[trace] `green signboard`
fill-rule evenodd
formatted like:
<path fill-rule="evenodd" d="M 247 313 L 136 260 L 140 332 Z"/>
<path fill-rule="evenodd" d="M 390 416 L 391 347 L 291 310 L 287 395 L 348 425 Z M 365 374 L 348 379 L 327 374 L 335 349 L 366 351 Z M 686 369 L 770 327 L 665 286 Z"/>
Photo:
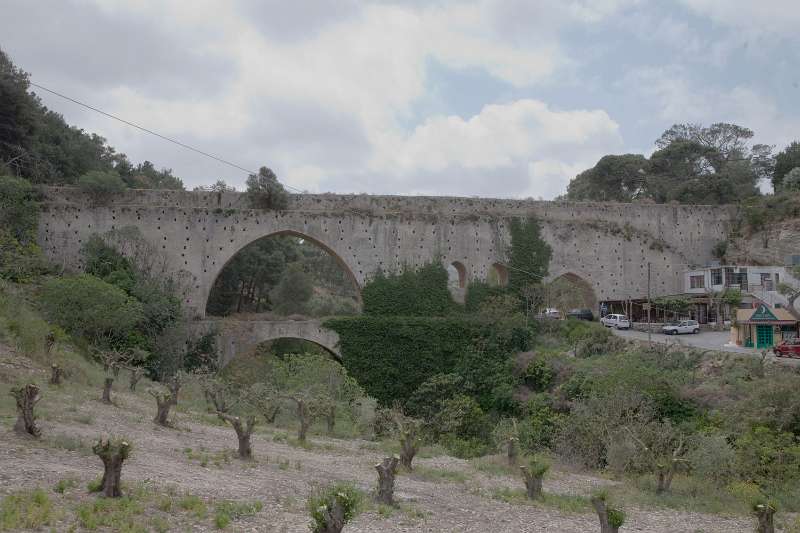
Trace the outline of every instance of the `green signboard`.
<path fill-rule="evenodd" d="M 767 306 L 762 304 L 757 309 L 750 318 L 750 320 L 755 321 L 778 321 L 777 317 L 771 312 Z"/>

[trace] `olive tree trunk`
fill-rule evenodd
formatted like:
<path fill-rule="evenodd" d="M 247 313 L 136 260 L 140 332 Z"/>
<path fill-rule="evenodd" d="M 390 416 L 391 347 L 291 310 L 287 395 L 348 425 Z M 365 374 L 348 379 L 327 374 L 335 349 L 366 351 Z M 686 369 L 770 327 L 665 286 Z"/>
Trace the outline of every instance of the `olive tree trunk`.
<path fill-rule="evenodd" d="M 101 458 L 104 466 L 104 473 L 101 482 L 101 490 L 104 496 L 114 498 L 122 496 L 121 489 L 121 474 L 123 463 L 128 457 L 131 449 L 130 444 L 123 440 L 119 441 L 105 440 L 101 439 L 93 447 L 93 452 Z"/>
<path fill-rule="evenodd" d="M 518 458 L 517 443 L 517 438 L 513 437 L 509 437 L 507 444 L 507 455 L 508 465 L 514 467 L 517 463 Z"/>
<path fill-rule="evenodd" d="M 419 439 L 414 428 L 404 428 L 401 430 L 400 441 L 401 446 L 400 461 L 401 465 L 408 470 L 412 470 L 412 461 L 418 450 L 419 444 Z"/>
<path fill-rule="evenodd" d="M 170 392 L 163 392 L 155 390 L 150 390 L 149 393 L 153 396 L 157 403 L 157 412 L 153 420 L 157 424 L 165 427 L 169 425 L 168 420 L 169 413 L 173 403 Z"/>
<path fill-rule="evenodd" d="M 326 422 L 326 429 L 328 435 L 332 435 L 334 431 L 336 418 L 336 406 L 334 402 L 329 406 L 325 416 Z"/>
<path fill-rule="evenodd" d="M 240 417 L 229 415 L 225 413 L 218 413 L 218 415 L 232 426 L 236 433 L 238 441 L 238 454 L 240 459 L 252 459 L 251 437 L 256 421 L 256 417 L 251 415 L 247 417 L 244 424 Z"/>
<path fill-rule="evenodd" d="M 598 516 L 600 523 L 601 533 L 618 533 L 618 526 L 615 526 L 610 523 L 608 511 L 605 500 L 598 497 L 591 498 L 591 502 Z"/>
<path fill-rule="evenodd" d="M 49 383 L 53 385 L 60 385 L 63 380 L 64 371 L 58 364 L 54 363 L 51 366 L 51 374 L 50 378 Z"/>
<path fill-rule="evenodd" d="M 530 470 L 528 467 L 523 465 L 520 469 L 522 473 L 526 489 L 527 498 L 533 500 L 542 499 L 542 487 L 544 474 L 538 475 Z"/>
<path fill-rule="evenodd" d="M 38 438 L 41 434 L 41 430 L 36 424 L 36 417 L 34 413 L 34 408 L 41 398 L 39 386 L 33 384 L 26 384 L 25 386 L 11 389 L 10 393 L 14 397 L 16 404 L 17 416 L 17 420 L 14 426 L 14 431 L 19 434 L 24 435 L 29 435 Z"/>
<path fill-rule="evenodd" d="M 375 468 L 378 474 L 377 502 L 387 505 L 394 505 L 393 495 L 396 470 L 399 462 L 399 457 L 393 456 L 382 459 L 381 463 L 376 464 Z"/>
<path fill-rule="evenodd" d="M 135 391 L 137 385 L 143 374 L 142 369 L 138 367 L 132 367 L 130 370 L 130 374 L 129 387 L 130 391 Z"/>
<path fill-rule="evenodd" d="M 102 402 L 108 404 L 112 404 L 111 396 L 111 392 L 114 380 L 114 378 L 108 376 L 105 378 L 104 385 L 102 395 Z"/>
<path fill-rule="evenodd" d="M 344 509 L 336 497 L 331 499 L 322 511 L 323 527 L 318 533 L 341 533 L 345 523 Z"/>
<path fill-rule="evenodd" d="M 774 515 L 776 511 L 775 507 L 769 504 L 757 504 L 754 509 L 754 513 L 758 521 L 756 531 L 756 533 L 775 533 L 774 524 Z"/>

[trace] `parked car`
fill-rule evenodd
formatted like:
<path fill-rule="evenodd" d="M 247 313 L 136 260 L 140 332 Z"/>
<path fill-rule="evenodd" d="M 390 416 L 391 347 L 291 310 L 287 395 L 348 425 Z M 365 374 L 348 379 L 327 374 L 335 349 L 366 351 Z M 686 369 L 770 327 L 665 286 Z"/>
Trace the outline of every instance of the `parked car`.
<path fill-rule="evenodd" d="M 785 340 L 773 347 L 774 354 L 778 357 L 783 357 L 800 358 L 800 339 L 795 338 Z"/>
<path fill-rule="evenodd" d="M 669 335 L 684 334 L 682 333 L 691 334 L 697 334 L 700 330 L 698 321 L 693 320 L 681 320 L 683 321 L 668 323 L 662 327 L 662 333 Z"/>
<path fill-rule="evenodd" d="M 629 329 L 631 325 L 630 321 L 626 315 L 618 314 L 608 314 L 601 318 L 600 321 L 604 326 L 609 327 L 613 327 L 617 329 Z"/>
<path fill-rule="evenodd" d="M 561 318 L 561 315 L 558 309 L 552 308 L 547 308 L 542 311 L 541 316 L 542 318 L 559 319 Z"/>
<path fill-rule="evenodd" d="M 594 315 L 590 309 L 572 309 L 567 313 L 567 317 L 581 320 L 585 320 L 590 321 L 594 320 Z"/>

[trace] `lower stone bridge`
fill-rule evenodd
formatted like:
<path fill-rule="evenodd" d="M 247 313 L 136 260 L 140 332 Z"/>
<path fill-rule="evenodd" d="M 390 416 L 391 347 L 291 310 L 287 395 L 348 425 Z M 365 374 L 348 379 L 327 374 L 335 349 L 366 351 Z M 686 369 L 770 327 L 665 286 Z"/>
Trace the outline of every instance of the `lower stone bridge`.
<path fill-rule="evenodd" d="M 215 334 L 219 355 L 219 368 L 223 368 L 233 360 L 238 355 L 252 351 L 260 344 L 268 341 L 286 338 L 300 339 L 314 343 L 322 347 L 338 360 L 342 360 L 339 345 L 339 337 L 337 333 L 322 326 L 321 321 L 312 319 L 304 320 L 240 320 L 227 318 L 225 319 L 206 319 L 193 322 L 192 327 L 195 336 L 201 336 L 210 333 Z"/>

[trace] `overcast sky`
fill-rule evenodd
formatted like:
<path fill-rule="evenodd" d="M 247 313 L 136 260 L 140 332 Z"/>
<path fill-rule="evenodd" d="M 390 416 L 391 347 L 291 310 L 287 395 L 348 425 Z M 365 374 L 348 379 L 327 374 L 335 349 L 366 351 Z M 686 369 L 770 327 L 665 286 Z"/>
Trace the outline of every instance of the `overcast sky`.
<path fill-rule="evenodd" d="M 672 123 L 727 121 L 753 128 L 757 141 L 782 146 L 800 136 L 800 0 L 582 0 L 453 2 L 313 0 L 226 1 L 178 0 L 0 0 L 0 46 L 39 83 L 251 169 L 269 165 L 287 185 L 311 191 L 552 198 L 564 192 L 569 179 L 607 153 L 651 153 L 654 140 Z M 101 135 L 136 162 L 149 158 L 159 167 L 171 167 L 189 188 L 222 179 L 241 188 L 246 175 L 42 92 L 42 99 L 71 123 Z"/>

